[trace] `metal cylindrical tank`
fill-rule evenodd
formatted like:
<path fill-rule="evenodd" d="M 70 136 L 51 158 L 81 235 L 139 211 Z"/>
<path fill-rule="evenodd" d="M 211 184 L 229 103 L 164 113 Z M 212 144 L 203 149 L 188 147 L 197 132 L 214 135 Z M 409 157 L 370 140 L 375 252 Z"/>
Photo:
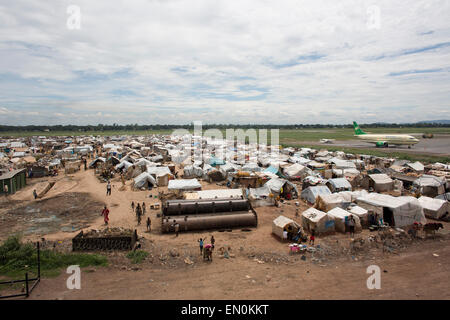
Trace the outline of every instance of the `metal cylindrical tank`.
<path fill-rule="evenodd" d="M 163 208 L 163 212 L 165 216 L 179 215 L 191 215 L 209 213 L 229 212 L 242 211 L 246 211 L 250 208 L 249 203 L 247 199 L 219 200 L 212 199 L 208 200 L 169 200 L 165 203 Z"/>
<path fill-rule="evenodd" d="M 179 232 L 185 231 L 204 230 L 211 229 L 232 228 L 253 227 L 257 227 L 257 215 L 252 211 L 246 211 L 242 212 L 235 212 L 231 214 L 210 214 L 182 216 L 167 216 L 162 218 L 162 232 L 165 233 L 174 232 L 173 224 L 177 223 L 180 225 Z"/>

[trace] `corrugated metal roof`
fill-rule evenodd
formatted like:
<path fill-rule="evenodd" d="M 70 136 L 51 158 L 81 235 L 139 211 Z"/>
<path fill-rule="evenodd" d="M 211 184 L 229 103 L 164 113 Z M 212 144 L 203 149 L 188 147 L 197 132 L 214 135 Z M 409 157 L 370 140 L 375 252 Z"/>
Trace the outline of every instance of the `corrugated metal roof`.
<path fill-rule="evenodd" d="M 13 177 L 19 173 L 23 171 L 25 171 L 25 169 L 17 169 L 12 171 L 11 171 L 4 174 L 0 176 L 0 180 L 9 179 Z"/>

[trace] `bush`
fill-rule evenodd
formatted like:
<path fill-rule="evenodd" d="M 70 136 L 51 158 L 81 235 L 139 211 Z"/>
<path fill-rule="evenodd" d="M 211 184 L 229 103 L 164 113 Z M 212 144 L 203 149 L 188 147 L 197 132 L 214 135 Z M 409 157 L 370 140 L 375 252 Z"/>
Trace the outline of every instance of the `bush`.
<path fill-rule="evenodd" d="M 130 252 L 125 256 L 131 260 L 133 264 L 137 264 L 142 262 L 148 256 L 148 252 L 144 251 L 132 251 Z"/>
<path fill-rule="evenodd" d="M 35 276 L 37 272 L 37 251 L 34 245 L 30 243 L 22 243 L 19 237 L 15 236 L 7 239 L 0 246 L 0 275 L 15 276 L 23 275 L 26 271 Z M 107 266 L 107 257 L 97 254 L 75 253 L 61 253 L 47 249 L 40 251 L 41 271 L 41 275 L 58 275 L 60 269 L 65 268 L 71 265 L 79 265 L 80 267 L 95 266 Z"/>

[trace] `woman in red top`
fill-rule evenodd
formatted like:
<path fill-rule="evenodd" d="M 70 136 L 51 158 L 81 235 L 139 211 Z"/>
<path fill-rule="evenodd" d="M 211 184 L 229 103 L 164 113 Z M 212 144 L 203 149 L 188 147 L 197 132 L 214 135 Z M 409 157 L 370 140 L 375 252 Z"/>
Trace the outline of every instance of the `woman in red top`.
<path fill-rule="evenodd" d="M 108 224 L 109 220 L 109 208 L 108 210 L 106 206 L 105 206 L 101 214 L 102 215 L 104 216 L 104 220 L 106 225 Z"/>

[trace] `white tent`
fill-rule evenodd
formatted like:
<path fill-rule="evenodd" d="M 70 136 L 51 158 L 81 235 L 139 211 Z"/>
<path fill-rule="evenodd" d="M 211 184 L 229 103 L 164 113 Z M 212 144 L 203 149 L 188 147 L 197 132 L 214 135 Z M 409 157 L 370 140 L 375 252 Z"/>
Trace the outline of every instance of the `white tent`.
<path fill-rule="evenodd" d="M 116 165 L 115 168 L 116 170 L 121 169 L 123 168 L 125 172 L 128 168 L 132 166 L 133 164 L 125 160 L 126 161 L 123 161 Z"/>
<path fill-rule="evenodd" d="M 253 172 L 258 172 L 262 171 L 262 168 L 257 165 L 259 164 L 255 163 L 247 163 L 242 167 L 242 171 Z"/>
<path fill-rule="evenodd" d="M 224 171 L 225 172 L 234 172 L 240 170 L 241 166 L 234 164 L 230 162 L 228 162 L 225 164 L 220 166 L 220 169 Z"/>
<path fill-rule="evenodd" d="M 205 190 L 193 192 L 185 193 L 185 198 L 188 199 L 242 199 L 243 197 L 243 193 L 242 189 L 216 189 L 212 190 Z"/>
<path fill-rule="evenodd" d="M 392 180 L 388 175 L 380 173 L 381 174 L 370 174 L 369 177 L 373 182 L 374 186 L 374 191 L 377 192 L 381 192 L 388 191 L 392 190 L 394 185 Z"/>
<path fill-rule="evenodd" d="M 335 230 L 334 221 L 329 217 L 327 213 L 318 210 L 314 208 L 310 208 L 302 213 L 302 224 L 304 228 L 310 232 L 314 229 L 316 233 L 330 232 Z"/>
<path fill-rule="evenodd" d="M 306 171 L 306 167 L 300 164 L 296 163 L 295 163 L 290 166 L 285 168 L 284 169 L 284 174 L 291 178 L 299 176 L 299 177 L 303 175 Z"/>
<path fill-rule="evenodd" d="M 429 218 L 438 220 L 447 214 L 450 213 L 450 209 L 449 202 L 445 200 L 436 199 L 424 196 L 423 196 L 418 199 L 423 209 L 425 216 Z"/>
<path fill-rule="evenodd" d="M 157 183 L 153 176 L 146 172 L 144 172 L 135 177 L 134 180 L 134 187 L 137 188 L 141 188 L 145 187 L 145 188 L 150 184 L 153 186 L 157 186 Z"/>
<path fill-rule="evenodd" d="M 444 177 L 438 177 L 431 175 L 422 175 L 420 178 L 416 179 L 413 183 L 414 186 L 419 189 L 420 193 L 427 196 L 436 196 L 445 193 L 445 185 L 446 181 Z"/>
<path fill-rule="evenodd" d="M 271 179 L 265 183 L 265 186 L 269 187 L 270 190 L 275 194 L 284 194 L 286 190 L 287 191 L 290 190 L 293 198 L 299 197 L 298 196 L 298 192 L 297 188 L 294 184 L 287 180 L 276 177 Z M 282 187 L 283 188 L 283 192 L 281 192 Z"/>
<path fill-rule="evenodd" d="M 348 180 L 344 178 L 335 178 L 333 179 L 329 179 L 326 183 L 327 187 L 333 192 L 347 191 L 351 191 L 352 189 L 352 187 Z"/>
<path fill-rule="evenodd" d="M 360 220 L 361 224 L 361 225 L 366 226 L 368 225 L 368 210 L 356 205 L 354 205 L 349 208 L 348 207 L 348 211 L 354 215 L 358 216 Z"/>
<path fill-rule="evenodd" d="M 275 199 L 270 189 L 267 185 L 265 185 L 259 188 L 250 188 L 248 197 L 253 207 L 270 206 L 275 204 Z"/>
<path fill-rule="evenodd" d="M 335 224 L 335 230 L 339 232 L 345 233 L 346 229 L 346 227 L 345 220 L 350 218 L 351 213 L 341 208 L 337 207 L 327 212 L 330 218 L 334 220 Z M 361 231 L 361 225 L 359 217 L 356 215 L 354 215 L 355 223 L 355 231 Z"/>
<path fill-rule="evenodd" d="M 288 218 L 284 216 L 280 215 L 280 216 L 273 220 L 272 227 L 272 233 L 283 239 L 283 232 L 288 230 L 288 228 L 295 230 L 296 229 L 300 229 L 300 225 L 291 219 Z"/>
<path fill-rule="evenodd" d="M 325 186 L 309 186 L 309 187 L 302 191 L 301 194 L 301 198 L 309 202 L 310 203 L 314 204 L 318 196 L 327 195 L 331 194 L 331 191 Z"/>
<path fill-rule="evenodd" d="M 203 171 L 200 167 L 192 165 L 188 165 L 183 168 L 183 177 L 186 178 L 193 178 L 198 177 L 198 178 L 202 177 L 204 172 Z"/>
<path fill-rule="evenodd" d="M 357 204 L 370 212 L 376 212 L 381 217 L 383 217 L 384 222 L 397 227 L 409 226 L 416 222 L 425 223 L 426 219 L 419 201 L 413 197 L 394 197 L 389 195 L 374 193 L 370 193 L 357 199 Z"/>
<path fill-rule="evenodd" d="M 177 180 L 170 180 L 168 186 L 168 190 L 177 191 L 201 189 L 201 184 L 199 183 L 197 179 L 179 179 Z"/>

